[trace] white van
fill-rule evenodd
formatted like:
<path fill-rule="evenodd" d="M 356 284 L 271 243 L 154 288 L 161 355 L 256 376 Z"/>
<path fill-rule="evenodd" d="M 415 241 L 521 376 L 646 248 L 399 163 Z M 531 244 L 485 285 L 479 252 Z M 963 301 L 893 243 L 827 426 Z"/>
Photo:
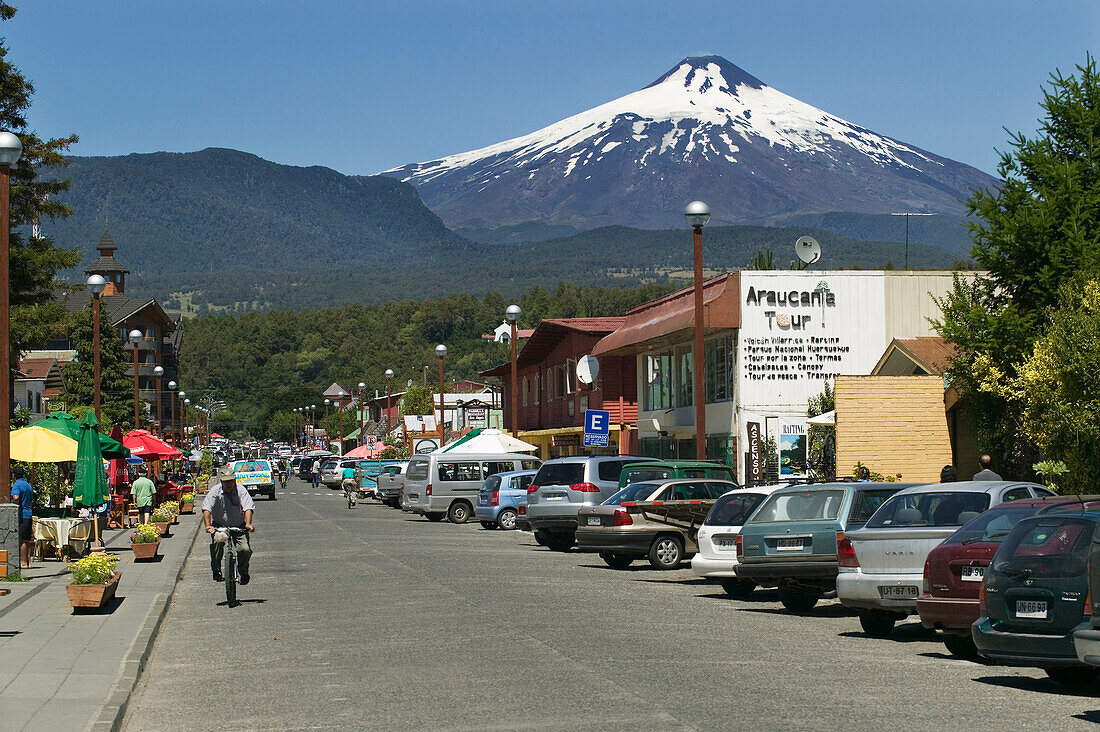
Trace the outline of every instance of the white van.
<path fill-rule="evenodd" d="M 446 517 L 453 523 L 465 523 L 473 514 L 481 485 L 488 476 L 511 471 L 537 469 L 542 461 L 529 455 L 515 453 L 495 454 L 469 453 L 433 453 L 411 457 L 406 472 L 402 506 L 433 521 L 438 521 Z"/>

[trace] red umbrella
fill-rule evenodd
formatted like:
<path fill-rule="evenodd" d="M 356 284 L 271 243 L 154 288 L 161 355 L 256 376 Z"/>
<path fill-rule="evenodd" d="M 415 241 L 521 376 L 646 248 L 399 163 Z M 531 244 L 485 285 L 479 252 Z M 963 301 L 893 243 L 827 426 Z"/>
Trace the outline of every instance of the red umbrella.
<path fill-rule="evenodd" d="M 146 460 L 164 460 L 182 457 L 182 453 L 174 447 L 162 441 L 145 430 L 137 429 L 127 433 L 123 437 L 122 442 L 125 447 L 129 448 L 132 454 L 141 457 Z"/>
<path fill-rule="evenodd" d="M 386 449 L 390 447 L 389 445 L 384 445 L 380 443 L 376 443 L 375 447 L 372 448 L 365 444 L 350 451 L 344 455 L 344 457 L 353 458 L 374 458 L 381 454 Z"/>
<path fill-rule="evenodd" d="M 127 476 L 126 469 L 126 461 L 123 459 L 114 459 L 109 462 L 109 483 L 114 486 L 116 491 L 120 488 L 125 485 Z M 123 434 L 119 426 L 116 424 L 110 434 L 111 438 L 121 443 L 123 440 Z"/>
<path fill-rule="evenodd" d="M 215 439 L 219 439 L 223 437 L 223 436 L 215 432 L 210 434 L 210 438 Z"/>

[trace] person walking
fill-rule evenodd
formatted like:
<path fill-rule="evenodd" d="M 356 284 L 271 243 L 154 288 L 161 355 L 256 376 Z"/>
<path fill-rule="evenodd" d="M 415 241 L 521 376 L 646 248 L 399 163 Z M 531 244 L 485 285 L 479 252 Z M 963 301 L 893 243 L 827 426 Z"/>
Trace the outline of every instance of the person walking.
<path fill-rule="evenodd" d="M 1002 481 L 1002 477 L 991 469 L 992 463 L 992 457 L 988 454 L 982 454 L 979 458 L 979 464 L 982 469 L 972 477 L 974 481 Z"/>
<path fill-rule="evenodd" d="M 31 559 L 33 544 L 33 488 L 29 482 L 25 480 L 25 471 L 20 465 L 12 466 L 11 473 L 15 479 L 10 492 L 12 501 L 20 507 L 18 528 L 20 563 L 22 569 L 31 569 Z"/>
<path fill-rule="evenodd" d="M 154 483 L 147 476 L 147 469 L 143 466 L 138 468 L 138 477 L 133 483 L 131 489 L 133 501 L 139 512 L 141 524 L 148 523 L 152 508 L 152 502 L 156 489 Z"/>
<path fill-rule="evenodd" d="M 319 487 L 320 477 L 321 463 L 319 458 L 316 457 L 312 465 L 312 480 L 313 488 L 316 489 Z"/>

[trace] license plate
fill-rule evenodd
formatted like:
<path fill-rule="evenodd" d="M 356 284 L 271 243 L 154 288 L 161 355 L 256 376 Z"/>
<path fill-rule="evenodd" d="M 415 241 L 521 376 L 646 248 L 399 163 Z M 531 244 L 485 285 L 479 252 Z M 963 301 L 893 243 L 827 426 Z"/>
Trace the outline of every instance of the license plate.
<path fill-rule="evenodd" d="M 966 567 L 962 567 L 961 579 L 964 581 L 983 581 L 985 568 L 981 567 L 968 566 Z"/>
<path fill-rule="evenodd" d="M 1016 616 L 1020 618 L 1047 619 L 1047 601 L 1030 601 L 1018 600 L 1016 604 Z"/>
<path fill-rule="evenodd" d="M 880 595 L 884 599 L 916 599 L 920 593 L 916 586 L 879 586 Z"/>
<path fill-rule="evenodd" d="M 601 521 L 600 517 L 596 516 L 587 516 L 587 525 L 592 526 L 597 526 L 601 525 Z"/>
<path fill-rule="evenodd" d="M 736 547 L 736 540 L 732 537 L 716 537 L 713 541 L 714 546 L 718 549 L 725 550 L 734 550 Z"/>
<path fill-rule="evenodd" d="M 793 538 L 789 539 L 781 538 L 777 539 L 776 546 L 777 551 L 801 551 L 804 547 L 804 538 Z"/>

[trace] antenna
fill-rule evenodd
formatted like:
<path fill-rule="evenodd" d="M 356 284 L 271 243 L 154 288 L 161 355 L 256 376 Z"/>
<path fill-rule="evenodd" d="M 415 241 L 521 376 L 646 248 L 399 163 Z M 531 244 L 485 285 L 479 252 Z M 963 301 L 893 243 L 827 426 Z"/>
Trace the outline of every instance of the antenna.
<path fill-rule="evenodd" d="M 821 247 L 817 240 L 811 236 L 801 236 L 796 240 L 795 245 L 796 255 L 803 264 L 798 268 L 803 269 L 808 265 L 817 262 L 821 256 Z"/>
<path fill-rule="evenodd" d="M 593 356 L 587 355 L 578 360 L 576 367 L 576 374 L 577 378 L 582 384 L 589 385 L 594 384 L 599 372 L 599 361 Z"/>

